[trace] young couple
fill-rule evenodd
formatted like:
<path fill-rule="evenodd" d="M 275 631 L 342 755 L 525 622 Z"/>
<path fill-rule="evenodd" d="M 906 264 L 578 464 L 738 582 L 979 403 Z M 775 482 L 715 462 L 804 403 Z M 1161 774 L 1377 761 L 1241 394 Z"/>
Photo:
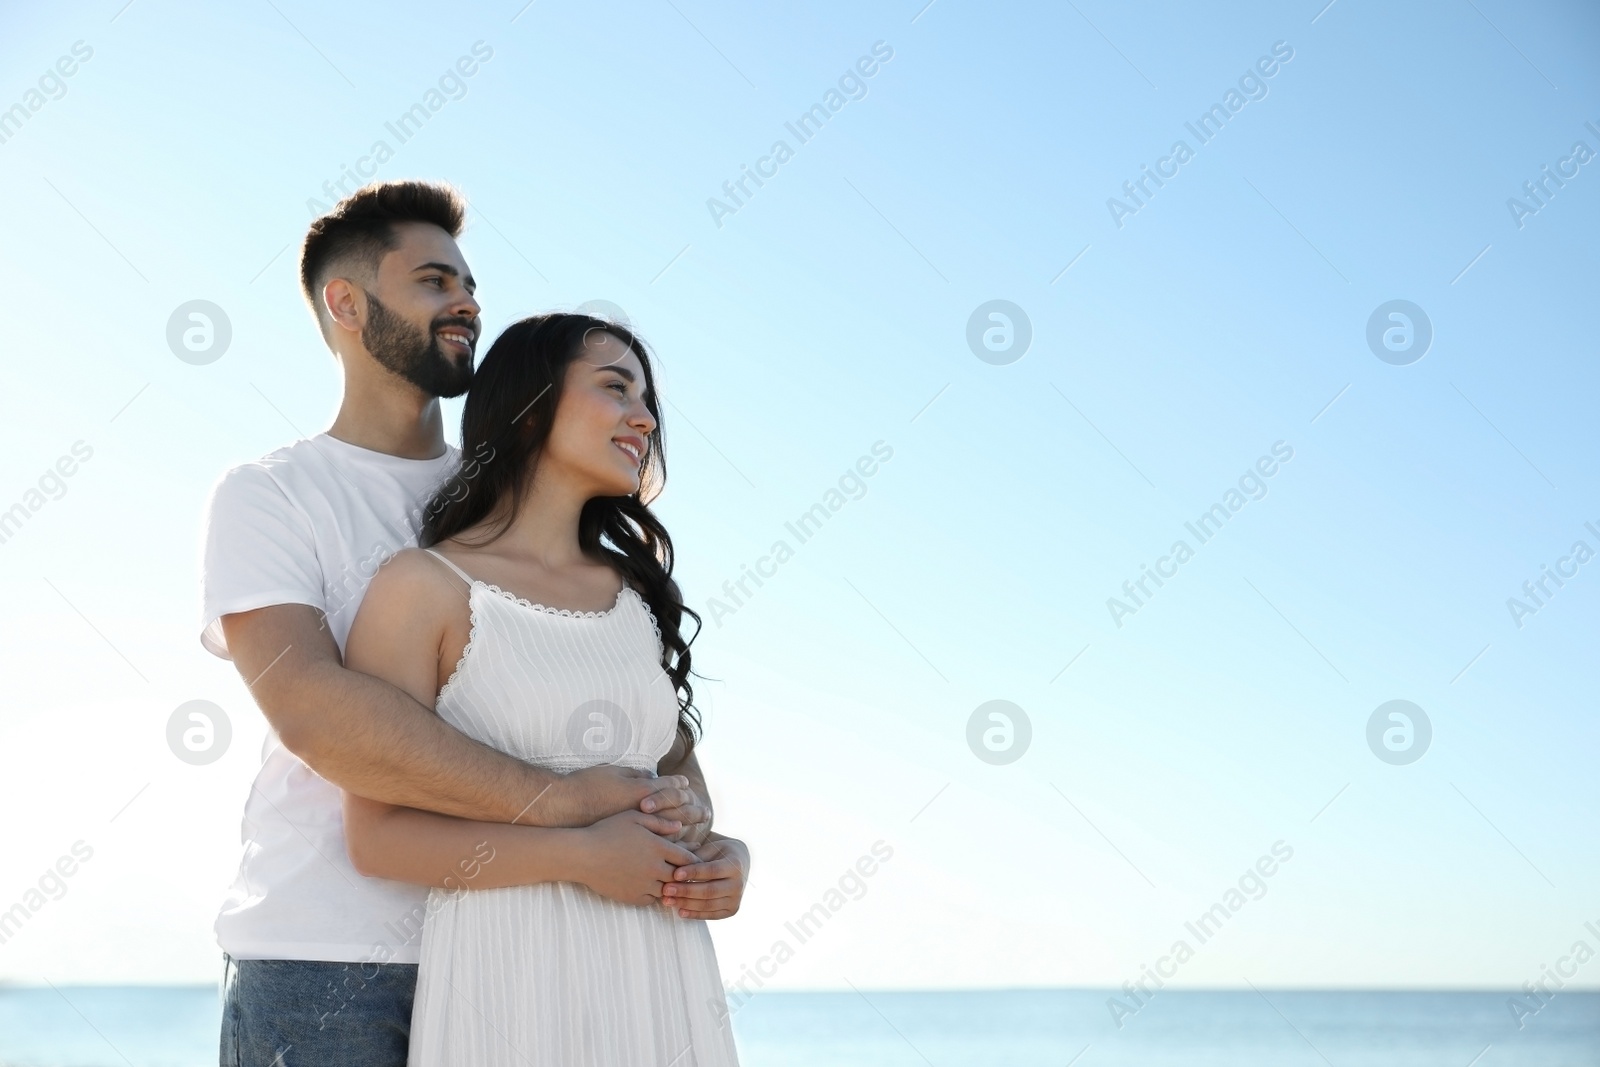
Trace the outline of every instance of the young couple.
<path fill-rule="evenodd" d="M 330 429 L 227 472 L 208 502 L 202 583 L 204 645 L 234 662 L 272 727 L 243 818 L 244 859 L 215 926 L 224 957 L 223 1067 L 499 1064 L 701 1067 L 737 1063 L 707 921 L 736 912 L 750 865 L 743 843 L 710 831 L 712 816 L 696 755 L 689 649 L 669 534 L 648 507 L 665 479 L 658 399 L 647 349 L 628 329 L 581 314 L 536 315 L 509 326 L 473 370 L 480 325 L 474 282 L 457 243 L 465 204 L 448 186 L 391 181 L 362 188 L 312 224 L 301 251 L 301 287 L 344 374 L 343 402 Z M 460 451 L 444 443 L 438 398 L 466 393 Z"/>

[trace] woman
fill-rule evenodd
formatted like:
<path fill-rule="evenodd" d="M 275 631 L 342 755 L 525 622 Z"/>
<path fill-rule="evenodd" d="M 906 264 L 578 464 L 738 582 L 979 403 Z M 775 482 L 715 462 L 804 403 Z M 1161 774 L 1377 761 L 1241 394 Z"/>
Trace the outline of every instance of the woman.
<path fill-rule="evenodd" d="M 628 330 L 585 315 L 552 314 L 524 319 L 505 330 L 482 359 L 462 414 L 462 454 L 475 457 L 428 505 L 419 549 L 400 552 L 374 578 L 349 637 L 347 665 L 400 686 L 468 735 L 520 758 L 563 772 L 607 761 L 655 772 L 659 760 L 691 751 L 699 730 L 689 677 L 690 653 L 678 629 L 686 610 L 671 578 L 672 540 L 647 506 L 665 480 L 657 402 L 647 350 Z M 346 794 L 346 837 L 352 860 L 363 874 L 431 886 L 411 1030 L 409 1065 L 720 1065 L 737 1063 L 717 964 L 705 921 L 736 909 L 740 883 L 726 853 L 744 846 L 715 834 L 697 854 L 672 839 L 682 824 L 635 810 L 577 829 L 490 825 L 392 806 Z M 714 877 L 693 883 L 676 880 L 678 868 Z"/>

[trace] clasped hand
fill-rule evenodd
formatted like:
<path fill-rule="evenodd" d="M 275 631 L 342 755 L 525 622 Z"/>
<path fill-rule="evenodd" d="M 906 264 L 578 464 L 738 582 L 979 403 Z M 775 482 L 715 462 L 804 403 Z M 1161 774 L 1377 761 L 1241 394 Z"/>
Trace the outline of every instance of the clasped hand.
<path fill-rule="evenodd" d="M 739 840 L 709 833 L 712 813 L 709 804 L 697 795 L 685 776 L 671 775 L 648 781 L 655 789 L 639 801 L 638 807 L 603 818 L 580 831 L 586 836 L 585 884 L 603 896 L 627 904 L 669 907 L 685 919 L 718 919 L 734 915 L 740 906 L 749 864 L 748 848 Z"/>

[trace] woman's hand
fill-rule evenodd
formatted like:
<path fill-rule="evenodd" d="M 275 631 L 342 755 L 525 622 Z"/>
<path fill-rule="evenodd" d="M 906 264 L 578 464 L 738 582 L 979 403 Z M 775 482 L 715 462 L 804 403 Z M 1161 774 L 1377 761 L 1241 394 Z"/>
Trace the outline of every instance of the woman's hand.
<path fill-rule="evenodd" d="M 577 832 L 583 836 L 578 880 L 603 897 L 629 905 L 654 905 L 660 901 L 664 883 L 670 882 L 679 866 L 698 864 L 699 856 L 667 838 L 681 829 L 681 822 L 638 811 L 625 811 L 603 819 Z"/>
<path fill-rule="evenodd" d="M 697 862 L 679 866 L 663 888 L 662 905 L 676 908 L 679 917 L 693 919 L 721 919 L 735 914 L 740 906 L 750 864 L 748 848 L 741 840 L 717 835 L 694 850 Z"/>

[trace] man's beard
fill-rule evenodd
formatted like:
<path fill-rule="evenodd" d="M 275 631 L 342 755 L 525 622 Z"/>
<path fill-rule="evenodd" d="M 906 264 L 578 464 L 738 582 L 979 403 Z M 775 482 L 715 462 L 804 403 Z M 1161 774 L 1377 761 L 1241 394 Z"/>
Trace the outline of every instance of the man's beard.
<path fill-rule="evenodd" d="M 432 396 L 450 398 L 462 395 L 470 384 L 473 374 L 472 359 L 458 363 L 444 352 L 435 333 L 418 328 L 390 310 L 369 291 L 365 291 L 368 305 L 368 322 L 360 337 L 366 349 L 383 367 Z M 436 326 L 455 325 L 473 328 L 458 317 L 450 317 L 432 324 Z"/>

